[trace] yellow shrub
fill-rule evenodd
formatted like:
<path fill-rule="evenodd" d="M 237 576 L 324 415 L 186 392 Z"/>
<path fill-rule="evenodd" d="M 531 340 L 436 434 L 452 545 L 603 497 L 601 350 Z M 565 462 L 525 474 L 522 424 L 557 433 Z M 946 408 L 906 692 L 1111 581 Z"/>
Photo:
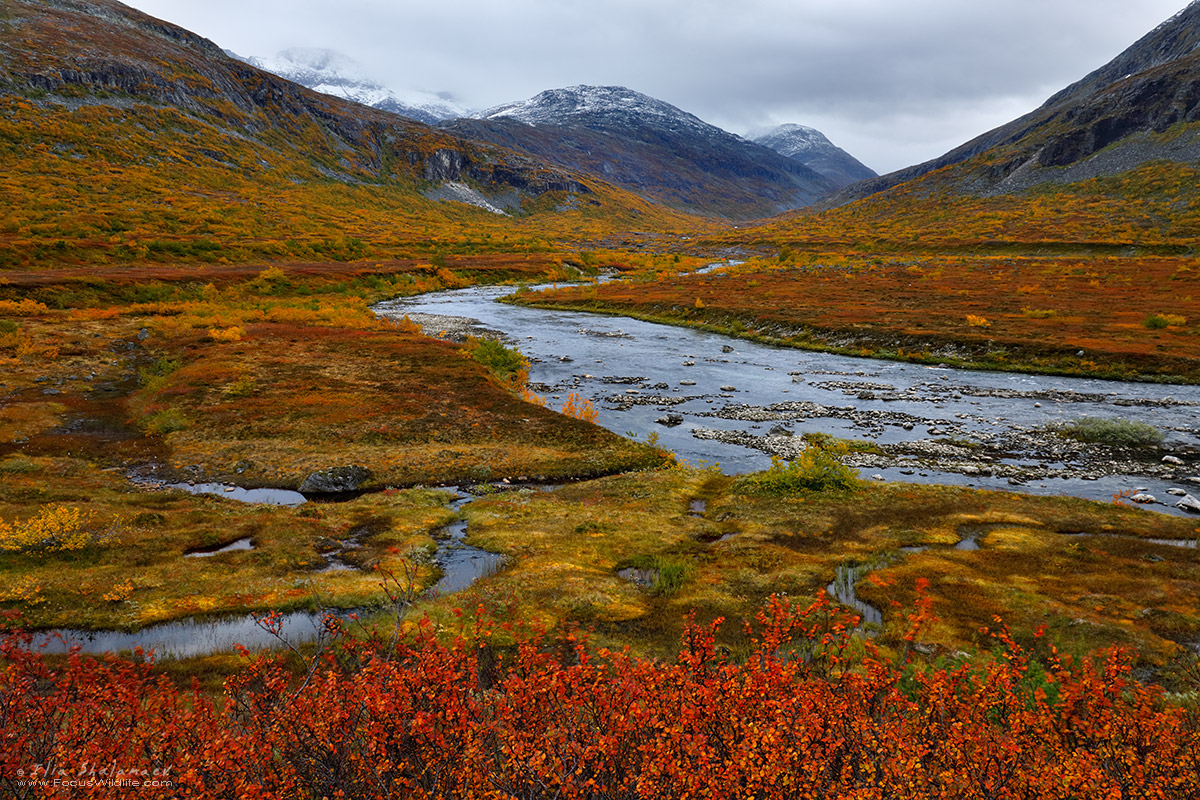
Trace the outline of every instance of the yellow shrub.
<path fill-rule="evenodd" d="M 68 551 L 79 550 L 89 546 L 104 543 L 113 536 L 113 531 L 102 532 L 96 531 L 95 516 L 90 512 L 84 512 L 78 508 L 54 505 L 42 506 L 37 517 L 11 524 L 0 521 L 0 551 L 16 552 L 23 551 Z"/>
<path fill-rule="evenodd" d="M 529 390 L 527 387 L 522 385 L 520 389 L 522 399 L 530 403 L 543 407 L 547 404 L 545 399 Z"/>
<path fill-rule="evenodd" d="M 966 321 L 969 327 L 991 327 L 991 322 L 987 318 L 970 314 L 966 314 Z"/>
<path fill-rule="evenodd" d="M 402 319 L 394 322 L 393 327 L 402 333 L 418 335 L 422 333 L 422 329 L 420 325 L 412 321 L 407 314 Z"/>
<path fill-rule="evenodd" d="M 41 596 L 41 585 L 34 578 L 27 576 L 4 587 L 0 587 L 0 601 L 17 602 L 27 607 L 36 606 L 45 602 L 45 598 Z"/>
<path fill-rule="evenodd" d="M 239 325 L 227 328 L 209 328 L 207 332 L 211 340 L 219 342 L 234 342 L 239 341 L 245 337 L 246 333 L 245 329 Z"/>
<path fill-rule="evenodd" d="M 131 579 L 127 579 L 121 583 L 116 584 L 107 592 L 102 595 L 103 600 L 112 603 L 119 603 L 128 600 L 132 594 L 134 587 Z"/>
<path fill-rule="evenodd" d="M 0 300 L 0 314 L 5 314 L 25 316 L 43 313 L 47 311 L 47 306 L 39 302 L 27 298 L 19 301 L 7 300 Z"/>

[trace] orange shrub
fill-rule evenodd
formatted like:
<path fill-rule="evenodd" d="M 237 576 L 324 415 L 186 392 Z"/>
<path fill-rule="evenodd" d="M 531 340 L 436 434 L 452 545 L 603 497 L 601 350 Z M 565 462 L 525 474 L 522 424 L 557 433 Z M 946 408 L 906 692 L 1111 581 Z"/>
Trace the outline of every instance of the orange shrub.
<path fill-rule="evenodd" d="M 854 639 L 854 618 L 832 607 L 823 593 L 811 604 L 771 596 L 746 629 L 747 651 L 736 660 L 714 644 L 720 619 L 708 626 L 689 620 L 675 661 L 643 660 L 626 652 L 593 651 L 570 634 L 558 640 L 508 624 L 512 637 L 503 648 L 493 644 L 494 625 L 481 606 L 454 642 L 442 642 L 428 617 L 393 643 L 347 639 L 306 660 L 299 678 L 286 658 L 259 655 L 226 681 L 224 698 L 216 702 L 197 691 L 183 692 L 145 663 L 75 657 L 50 665 L 18 635 L 0 642 L 0 698 L 4 712 L 5 746 L 0 752 L 0 787 L 7 796 L 32 796 L 18 780 L 49 778 L 36 796 L 48 798 L 113 797 L 110 786 L 55 786 L 53 779 L 99 764 L 166 780 L 175 797 L 528 798 L 708 798 L 714 800 L 821 798 L 995 798 L 999 800 L 1116 797 L 1185 798 L 1200 794 L 1200 726 L 1194 716 L 1163 703 L 1162 692 L 1131 679 L 1129 661 L 1119 650 L 1074 665 L 1045 647 L 1039 664 L 1002 629 L 991 634 L 1000 653 L 981 661 L 925 667 L 881 652 L 868 640 Z M 929 610 L 918 603 L 903 641 L 907 653 Z M 338 638 L 343 626 L 331 617 L 325 627 Z M 263 624 L 279 631 L 278 615 Z"/>
<path fill-rule="evenodd" d="M 581 400 L 580 396 L 575 392 L 571 392 L 562 407 L 562 413 L 567 416 L 579 419 L 588 422 L 593 422 L 597 419 L 598 413 L 591 400 Z"/>
<path fill-rule="evenodd" d="M 42 303 L 26 298 L 19 301 L 9 300 L 0 300 L 0 314 L 14 315 L 19 316 L 27 316 L 39 314 L 47 312 L 48 308 Z"/>
<path fill-rule="evenodd" d="M 227 328 L 209 328 L 207 332 L 210 339 L 219 342 L 234 342 L 242 340 L 245 336 L 246 332 L 244 328 L 240 326 L 234 326 Z"/>

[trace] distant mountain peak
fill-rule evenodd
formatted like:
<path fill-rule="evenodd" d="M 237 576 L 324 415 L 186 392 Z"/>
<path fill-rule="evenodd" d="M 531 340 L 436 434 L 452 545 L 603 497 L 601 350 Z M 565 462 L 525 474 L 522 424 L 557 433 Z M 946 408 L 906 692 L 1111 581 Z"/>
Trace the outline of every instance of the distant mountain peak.
<path fill-rule="evenodd" d="M 581 124 L 587 127 L 634 119 L 664 123 L 673 130 L 683 128 L 719 130 L 691 114 L 663 101 L 622 86 L 576 85 L 542 92 L 527 100 L 504 104 L 481 112 L 475 116 L 480 119 L 512 119 L 532 125 L 563 124 Z"/>
<path fill-rule="evenodd" d="M 746 138 L 786 156 L 835 181 L 840 188 L 861 180 L 876 177 L 876 173 L 830 141 L 824 134 L 815 128 L 793 123 L 789 123 L 767 128 L 760 128 L 747 133 Z"/>
<path fill-rule="evenodd" d="M 800 150 L 806 143 L 819 144 L 832 144 L 824 134 L 814 128 L 794 123 L 787 123 L 779 125 L 752 129 L 745 134 L 746 139 L 762 143 L 767 139 L 779 142 L 780 146 L 766 145 L 786 156 L 792 156 L 794 152 L 786 152 L 790 150 Z"/>
<path fill-rule="evenodd" d="M 337 51 L 323 48 L 293 47 L 281 51 L 271 58 L 230 55 L 263 70 L 322 93 L 344 98 L 358 103 L 394 113 L 429 124 L 444 120 L 468 115 L 469 111 L 456 102 L 449 93 L 413 90 L 402 92 L 386 87 L 369 76 L 357 61 Z"/>

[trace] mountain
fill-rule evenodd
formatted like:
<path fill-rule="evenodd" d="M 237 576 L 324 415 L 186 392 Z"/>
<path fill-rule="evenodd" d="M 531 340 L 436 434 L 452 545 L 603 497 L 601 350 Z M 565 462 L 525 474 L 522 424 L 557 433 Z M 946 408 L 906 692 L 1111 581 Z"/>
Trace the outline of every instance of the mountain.
<path fill-rule="evenodd" d="M 468 116 L 470 111 L 445 94 L 416 91 L 401 93 L 385 87 L 367 76 L 361 66 L 351 58 L 333 50 L 313 48 L 290 48 L 280 52 L 273 58 L 243 57 L 230 52 L 228 54 L 256 67 L 321 93 L 339 97 L 430 124 L 446 119 Z"/>
<path fill-rule="evenodd" d="M 821 132 L 813 128 L 796 124 L 784 124 L 770 128 L 751 131 L 745 138 L 771 149 L 806 166 L 836 182 L 839 189 L 860 180 L 877 177 L 877 173 L 864 165 L 844 150 L 836 146 Z"/>
<path fill-rule="evenodd" d="M 1200 2 L 1196 1 L 1149 33 L 1107 64 L 1049 98 L 1041 107 L 1011 122 L 990 131 L 933 160 L 857 184 L 825 202 L 829 205 L 843 204 L 940 171 L 939 187 L 980 195 L 1016 192 L 1045 183 L 1065 184 L 1124 173 L 1152 162 L 1196 163 L 1200 158 Z"/>
<path fill-rule="evenodd" d="M 400 116 L 313 91 L 228 56 L 213 42 L 112 0 L 6 0 L 0 8 L 0 200 L 7 221 L 0 233 L 0 267 L 120 262 L 144 259 L 361 258 L 370 253 L 408 253 L 433 246 L 440 236 L 490 236 L 489 225 L 515 230 L 501 215 L 528 217 L 542 237 L 560 228 L 581 236 L 619 226 L 648 230 L 679 224 L 680 216 L 622 190 L 526 155 L 461 137 Z"/>
<path fill-rule="evenodd" d="M 472 118 L 444 123 L 439 127 L 460 136 L 512 148 L 572 170 L 588 173 L 675 209 L 736 219 L 762 217 L 809 204 L 839 187 L 835 181 L 764 146 L 740 138 L 664 102 L 620 86 L 575 86 L 542 92 L 531 99 L 492 108 Z"/>

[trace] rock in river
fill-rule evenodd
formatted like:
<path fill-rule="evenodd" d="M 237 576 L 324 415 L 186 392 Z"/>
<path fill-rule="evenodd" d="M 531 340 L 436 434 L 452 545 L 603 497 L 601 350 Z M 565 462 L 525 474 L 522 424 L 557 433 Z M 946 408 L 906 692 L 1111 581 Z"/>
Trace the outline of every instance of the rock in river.
<path fill-rule="evenodd" d="M 1192 513 L 1200 514 L 1200 500 L 1197 500 L 1193 495 L 1187 494 L 1180 501 L 1176 503 L 1176 507 Z"/>
<path fill-rule="evenodd" d="M 331 468 L 313 473 L 306 478 L 299 488 L 300 493 L 335 493 L 355 491 L 367 480 L 371 477 L 371 471 L 364 467 L 356 465 L 348 465 Z"/>

